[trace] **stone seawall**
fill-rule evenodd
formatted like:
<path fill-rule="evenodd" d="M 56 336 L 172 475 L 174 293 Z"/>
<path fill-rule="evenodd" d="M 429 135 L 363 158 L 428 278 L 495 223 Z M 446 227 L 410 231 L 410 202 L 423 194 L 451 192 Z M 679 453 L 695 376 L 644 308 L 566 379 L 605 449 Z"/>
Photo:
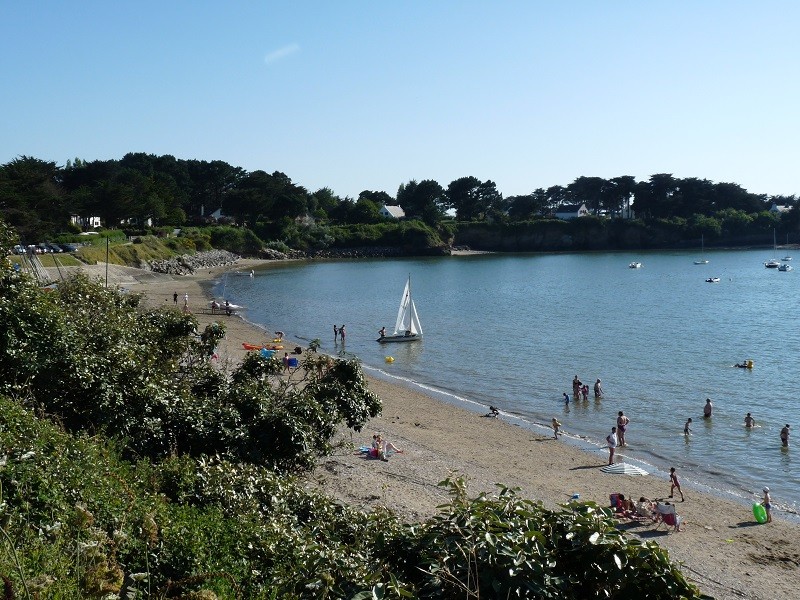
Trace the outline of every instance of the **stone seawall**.
<path fill-rule="evenodd" d="M 142 268 L 150 270 L 154 272 L 175 275 L 187 275 L 192 274 L 199 269 L 205 269 L 216 268 L 233 264 L 239 260 L 240 256 L 224 250 L 211 250 L 190 255 L 188 254 L 164 260 L 155 260 L 148 264 L 143 264 Z"/>

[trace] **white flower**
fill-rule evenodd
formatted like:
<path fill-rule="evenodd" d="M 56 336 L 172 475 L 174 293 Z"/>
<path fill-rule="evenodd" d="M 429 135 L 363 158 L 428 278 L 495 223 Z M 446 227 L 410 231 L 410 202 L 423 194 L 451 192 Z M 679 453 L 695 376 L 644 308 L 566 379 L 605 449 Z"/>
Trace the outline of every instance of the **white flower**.
<path fill-rule="evenodd" d="M 130 575 L 131 579 L 132 579 L 137 582 L 140 582 L 145 580 L 148 578 L 148 574 L 143 572 L 139 573 L 134 573 Z"/>

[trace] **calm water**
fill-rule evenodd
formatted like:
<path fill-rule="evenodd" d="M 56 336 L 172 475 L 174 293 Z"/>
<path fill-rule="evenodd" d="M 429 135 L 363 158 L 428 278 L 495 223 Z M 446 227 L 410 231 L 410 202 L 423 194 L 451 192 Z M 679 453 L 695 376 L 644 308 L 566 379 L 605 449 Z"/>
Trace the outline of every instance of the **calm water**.
<path fill-rule="evenodd" d="M 674 464 L 685 480 L 710 486 L 748 500 L 768 484 L 778 504 L 796 510 L 800 496 L 799 460 L 779 444 L 779 429 L 787 422 L 800 429 L 800 404 L 798 400 L 800 333 L 796 320 L 800 279 L 800 254 L 796 271 L 780 272 L 762 267 L 772 250 L 708 252 L 709 265 L 693 265 L 698 253 L 616 253 L 540 255 L 486 255 L 441 258 L 281 264 L 258 272 L 255 278 L 228 274 L 216 293 L 248 308 L 247 319 L 300 340 L 322 339 L 324 352 L 342 352 L 333 342 L 332 324 L 347 324 L 346 352 L 358 356 L 367 368 L 382 371 L 408 385 L 418 385 L 484 412 L 489 403 L 530 423 L 546 424 L 556 415 L 567 432 L 601 448 L 619 409 L 631 418 L 624 455 L 662 471 Z M 382 345 L 374 342 L 381 325 L 392 331 L 405 279 L 409 275 L 425 335 L 421 343 Z M 590 386 L 601 377 L 606 397 L 600 402 L 572 402 L 565 411 L 561 393 L 572 394 L 571 381 L 575 374 Z M 707 396 L 714 402 L 714 419 L 704 422 L 701 412 Z M 759 427 L 749 431 L 742 426 L 745 412 L 752 412 Z M 732 368 L 734 363 L 753 358 L 754 370 Z M 693 417 L 693 436 L 683 436 L 685 418 Z M 637 271 L 626 266 L 634 259 L 645 265 Z M 721 283 L 705 283 L 710 275 L 721 277 Z"/>

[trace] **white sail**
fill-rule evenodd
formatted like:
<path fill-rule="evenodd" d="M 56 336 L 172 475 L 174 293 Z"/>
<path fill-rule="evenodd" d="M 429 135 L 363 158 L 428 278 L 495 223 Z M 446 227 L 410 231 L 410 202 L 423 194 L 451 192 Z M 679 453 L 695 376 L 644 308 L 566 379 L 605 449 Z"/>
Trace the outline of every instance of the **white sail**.
<path fill-rule="evenodd" d="M 389 335 L 383 335 L 376 341 L 384 343 L 393 342 L 408 342 L 420 340 L 422 336 L 422 329 L 418 314 L 413 300 L 411 296 L 410 283 L 410 276 L 409 276 L 402 295 L 393 334 Z"/>

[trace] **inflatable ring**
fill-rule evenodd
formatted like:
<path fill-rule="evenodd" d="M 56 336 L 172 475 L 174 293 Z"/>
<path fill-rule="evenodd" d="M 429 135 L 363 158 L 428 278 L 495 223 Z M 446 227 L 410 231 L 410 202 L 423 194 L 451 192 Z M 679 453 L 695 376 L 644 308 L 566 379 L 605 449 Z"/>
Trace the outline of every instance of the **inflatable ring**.
<path fill-rule="evenodd" d="M 758 523 L 762 524 L 767 522 L 767 515 L 765 507 L 759 503 L 753 503 L 753 513 L 755 518 Z"/>

